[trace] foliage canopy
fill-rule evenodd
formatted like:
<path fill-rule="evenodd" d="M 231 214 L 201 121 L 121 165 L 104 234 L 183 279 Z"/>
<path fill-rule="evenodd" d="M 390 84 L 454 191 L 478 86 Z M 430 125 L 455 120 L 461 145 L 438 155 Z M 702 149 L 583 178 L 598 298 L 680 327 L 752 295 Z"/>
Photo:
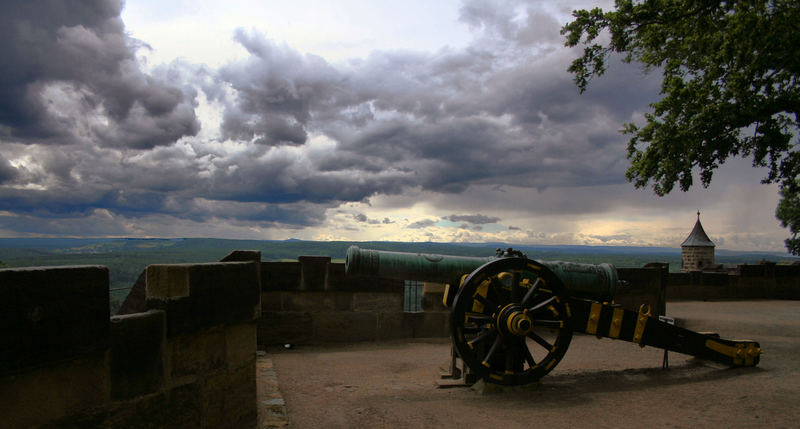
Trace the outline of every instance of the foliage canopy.
<path fill-rule="evenodd" d="M 625 62 L 638 62 L 647 70 L 663 70 L 661 93 L 664 98 L 652 104 L 644 125 L 626 124 L 622 131 L 630 136 L 627 156 L 631 164 L 625 176 L 638 187 L 652 186 L 657 195 L 666 195 L 677 183 L 684 192 L 693 185 L 693 169 L 698 168 L 702 186 L 709 186 L 715 169 L 733 155 L 751 159 L 754 166 L 768 168 L 762 183 L 779 183 L 781 198 L 776 215 L 792 234 L 785 244 L 793 254 L 800 254 L 800 154 L 798 150 L 800 91 L 798 76 L 800 69 L 800 3 L 795 0 L 713 1 L 669 0 L 617 0 L 613 11 L 605 12 L 599 8 L 573 11 L 574 20 L 561 29 L 568 46 L 585 45 L 583 55 L 573 61 L 569 69 L 580 92 L 584 91 L 592 78 L 605 72 L 609 54 L 621 53 Z"/>

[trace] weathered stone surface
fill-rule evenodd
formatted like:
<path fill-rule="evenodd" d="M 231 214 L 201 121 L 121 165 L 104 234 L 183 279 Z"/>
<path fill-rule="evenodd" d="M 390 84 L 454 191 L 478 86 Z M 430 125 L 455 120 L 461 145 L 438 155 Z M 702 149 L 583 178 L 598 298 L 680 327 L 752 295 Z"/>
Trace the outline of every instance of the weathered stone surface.
<path fill-rule="evenodd" d="M 412 325 L 405 323 L 405 318 L 403 313 L 379 313 L 377 317 L 378 321 L 377 332 L 377 340 L 387 340 L 407 338 L 413 337 Z"/>
<path fill-rule="evenodd" d="M 260 313 L 260 305 L 259 264 L 255 262 L 226 262 L 222 263 L 162 265 L 152 265 L 148 267 L 148 293 L 147 302 L 148 308 L 167 310 L 167 335 L 171 336 L 221 324 L 246 322 L 256 319 Z M 183 295 L 184 291 L 180 289 L 184 283 L 188 283 L 189 295 Z M 180 290 L 172 294 L 173 289 Z"/>
<path fill-rule="evenodd" d="M 353 310 L 358 312 L 361 311 L 384 312 L 403 312 L 403 297 L 401 294 L 393 293 L 357 292 L 353 294 Z"/>
<path fill-rule="evenodd" d="M 230 371 L 210 377 L 205 381 L 203 399 L 203 405 L 202 428 L 226 429 L 251 428 L 256 427 L 258 413 L 256 397 L 257 393 L 255 373 L 255 358 L 250 363 Z"/>
<path fill-rule="evenodd" d="M 299 292 L 297 293 L 286 293 L 283 297 L 283 310 L 288 311 L 316 312 L 335 311 L 352 311 L 353 307 L 353 294 L 345 292 Z"/>
<path fill-rule="evenodd" d="M 300 262 L 261 262 L 261 273 L 262 289 L 265 291 L 295 291 L 299 289 L 300 275 Z"/>
<path fill-rule="evenodd" d="M 298 260 L 300 264 L 300 281 L 299 290 L 308 291 L 318 291 L 327 290 L 328 278 L 328 267 L 330 263 L 330 256 L 299 256 Z"/>
<path fill-rule="evenodd" d="M 0 349 L 0 375 L 17 372 L 48 362 L 70 359 L 83 354 L 106 350 L 108 343 L 109 302 L 108 297 L 108 268 L 97 266 L 77 267 L 47 267 L 4 269 L 0 270 L 0 338 L 2 342 Z"/>
<path fill-rule="evenodd" d="M 316 313 L 313 318 L 313 337 L 315 341 L 322 342 L 372 341 L 377 338 L 377 313 L 369 312 L 328 312 L 328 313 Z"/>
<path fill-rule="evenodd" d="M 111 383 L 111 395 L 113 400 L 121 400 L 155 392 L 163 386 L 164 380 L 164 361 L 163 356 L 165 321 L 164 312 L 159 310 L 153 310 L 146 312 L 123 316 L 111 317 L 109 362 Z"/>
<path fill-rule="evenodd" d="M 421 305 L 423 311 L 448 311 L 448 308 L 443 304 L 443 300 L 444 292 L 423 292 L 422 297 L 422 301 Z"/>
<path fill-rule="evenodd" d="M 181 377 L 200 374 L 206 372 L 224 369 L 226 361 L 226 342 L 224 327 L 216 327 L 208 329 L 174 337 L 169 340 L 170 355 L 169 366 L 171 371 L 169 380 L 173 383 L 182 383 Z"/>
<path fill-rule="evenodd" d="M 146 268 L 146 298 L 153 299 L 171 300 L 184 297 L 188 297 L 190 293 L 190 267 L 193 266 L 188 264 L 180 265 L 151 265 Z"/>
<path fill-rule="evenodd" d="M 237 368 L 243 365 L 249 364 L 255 359 L 257 334 L 255 322 L 249 322 L 225 327 L 226 359 L 226 365 L 229 370 Z"/>
<path fill-rule="evenodd" d="M 259 348 L 279 344 L 291 343 L 296 344 L 306 344 L 310 342 L 312 338 L 313 320 L 310 313 L 300 312 L 287 312 L 275 313 L 265 312 L 259 320 L 257 334 Z"/>
<path fill-rule="evenodd" d="M 284 292 L 272 291 L 266 291 L 261 293 L 261 312 L 275 312 L 283 310 L 282 299 L 283 301 Z"/>
<path fill-rule="evenodd" d="M 446 337 L 450 335 L 450 330 L 449 326 L 450 314 L 449 312 L 423 312 L 423 323 L 421 327 L 414 332 L 415 337 Z"/>
<path fill-rule="evenodd" d="M 87 356 L 60 363 L 51 363 L 34 371 L 0 377 L 0 427 L 19 428 L 36 427 L 105 403 L 109 401 L 109 389 L 108 368 L 104 353 L 91 356 Z"/>

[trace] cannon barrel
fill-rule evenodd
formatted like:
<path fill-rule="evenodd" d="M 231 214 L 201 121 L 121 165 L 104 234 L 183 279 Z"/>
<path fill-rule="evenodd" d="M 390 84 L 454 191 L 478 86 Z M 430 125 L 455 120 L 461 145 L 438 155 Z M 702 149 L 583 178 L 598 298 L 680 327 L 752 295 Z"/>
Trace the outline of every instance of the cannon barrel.
<path fill-rule="evenodd" d="M 412 253 L 362 249 L 352 245 L 347 251 L 345 269 L 347 274 L 403 280 L 413 280 L 457 284 L 462 275 L 471 273 L 486 263 L 499 258 L 497 256 L 485 257 L 469 257 L 434 254 Z M 557 261 L 537 261 L 552 271 L 561 281 L 572 296 L 600 301 L 609 301 L 613 300 L 620 285 L 617 272 L 612 264 L 587 264 Z"/>

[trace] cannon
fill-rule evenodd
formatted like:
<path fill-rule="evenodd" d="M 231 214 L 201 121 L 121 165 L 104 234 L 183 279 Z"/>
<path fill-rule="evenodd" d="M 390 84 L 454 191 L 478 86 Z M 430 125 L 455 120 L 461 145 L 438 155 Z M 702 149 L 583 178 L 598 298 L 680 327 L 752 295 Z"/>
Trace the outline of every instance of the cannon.
<path fill-rule="evenodd" d="M 575 332 L 620 340 L 677 352 L 732 366 L 754 366 L 758 364 L 762 350 L 756 341 L 724 339 L 713 333 L 701 333 L 682 328 L 653 316 L 648 306 L 643 305 L 637 310 L 623 308 L 613 302 L 617 292 L 627 285 L 619 279 L 615 266 L 608 264 L 587 264 L 529 259 L 519 251 L 499 249 L 493 257 L 470 257 L 371 250 L 351 246 L 347 252 L 345 266 L 346 274 L 402 280 L 418 280 L 447 284 L 443 300 L 450 311 L 450 327 L 453 346 L 453 374 L 457 373 L 455 360 L 459 358 L 464 362 L 464 375 L 468 382 L 481 379 L 494 384 L 515 385 L 532 383 L 549 373 L 563 358 Z"/>

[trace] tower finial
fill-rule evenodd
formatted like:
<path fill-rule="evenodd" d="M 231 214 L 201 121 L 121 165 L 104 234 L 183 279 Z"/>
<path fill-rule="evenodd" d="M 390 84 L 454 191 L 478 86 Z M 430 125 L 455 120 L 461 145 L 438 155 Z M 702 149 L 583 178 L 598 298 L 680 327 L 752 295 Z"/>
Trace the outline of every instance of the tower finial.
<path fill-rule="evenodd" d="M 700 212 L 698 209 L 697 214 L 697 218 L 699 221 Z"/>

